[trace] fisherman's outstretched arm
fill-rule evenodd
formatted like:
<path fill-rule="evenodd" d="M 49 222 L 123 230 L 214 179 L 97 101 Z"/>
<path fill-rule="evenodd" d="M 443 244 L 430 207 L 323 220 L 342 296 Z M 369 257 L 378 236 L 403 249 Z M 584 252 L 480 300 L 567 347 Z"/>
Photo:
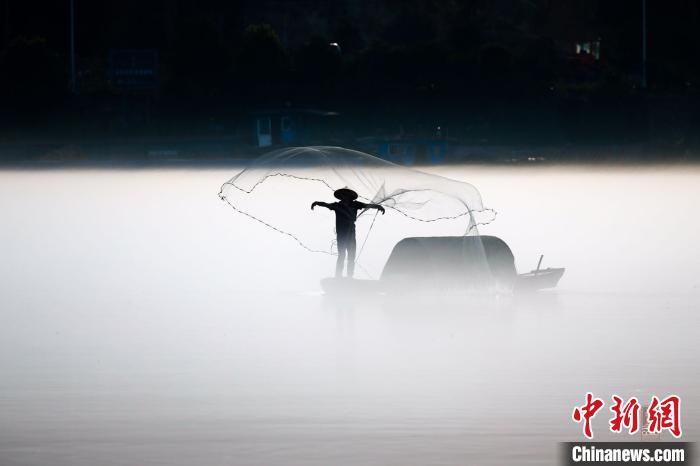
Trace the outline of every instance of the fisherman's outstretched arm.
<path fill-rule="evenodd" d="M 328 209 L 332 209 L 331 205 L 329 203 L 318 201 L 316 201 L 312 203 L 311 208 L 313 211 L 314 207 L 319 206 L 324 207 Z"/>
<path fill-rule="evenodd" d="M 382 213 L 383 215 L 385 212 L 385 211 L 384 207 L 378 204 L 366 204 L 366 207 L 364 208 L 371 209 L 376 209 Z"/>

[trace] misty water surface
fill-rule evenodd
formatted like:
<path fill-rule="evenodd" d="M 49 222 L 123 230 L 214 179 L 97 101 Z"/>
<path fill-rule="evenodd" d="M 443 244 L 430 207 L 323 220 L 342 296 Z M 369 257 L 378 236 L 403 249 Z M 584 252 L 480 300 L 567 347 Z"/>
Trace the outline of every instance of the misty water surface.
<path fill-rule="evenodd" d="M 607 401 L 612 393 L 643 399 L 675 393 L 682 395 L 684 440 L 698 440 L 700 379 L 697 373 L 700 282 L 699 225 L 696 214 L 700 193 L 700 169 L 686 166 L 630 168 L 602 167 L 478 167 L 442 168 L 432 170 L 471 182 L 481 190 L 485 203 L 499 212 L 497 221 L 480 231 L 502 237 L 512 247 L 520 272 L 532 269 L 543 252 L 545 265 L 568 267 L 558 290 L 527 297 L 471 297 L 421 296 L 335 300 L 323 296 L 317 281 L 333 272 L 334 258 L 309 254 L 290 241 L 236 214 L 217 198 L 218 188 L 236 169 L 0 171 L 0 307 L 0 465 L 44 465 L 503 464 L 554 464 L 559 442 L 581 439 L 581 427 L 570 420 L 571 411 L 590 390 Z M 363 260 L 368 269 L 379 270 L 390 249 L 379 229 Z M 597 440 L 619 439 L 606 432 L 607 411 L 593 421 Z M 388 212 L 380 228 L 389 232 L 393 221 Z M 299 209 L 307 209 L 312 199 L 299 199 Z M 332 225 L 318 234 L 332 235 Z"/>

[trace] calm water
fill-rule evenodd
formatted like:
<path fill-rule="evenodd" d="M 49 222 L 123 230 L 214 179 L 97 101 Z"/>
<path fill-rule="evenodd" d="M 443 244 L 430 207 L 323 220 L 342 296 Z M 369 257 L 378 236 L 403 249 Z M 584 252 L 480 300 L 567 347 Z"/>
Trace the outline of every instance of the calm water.
<path fill-rule="evenodd" d="M 0 465 L 71 465 L 482 464 L 554 464 L 559 442 L 581 439 L 581 428 L 570 420 L 571 411 L 589 390 L 608 401 L 611 393 L 641 398 L 676 393 L 682 396 L 684 440 L 697 441 L 700 424 L 700 377 L 697 372 L 700 283 L 699 223 L 696 214 L 700 193 L 700 169 L 693 167 L 500 168 L 464 167 L 435 170 L 474 183 L 500 217 L 481 232 L 501 236 L 513 248 L 520 271 L 533 269 L 541 252 L 545 254 L 544 265 L 568 267 L 559 290 L 534 296 L 449 298 L 443 296 L 334 300 L 320 294 L 318 280 L 333 271 L 333 258 L 312 255 L 235 213 L 216 197 L 219 185 L 236 170 L 0 171 L 0 316 Z M 365 265 L 379 270 L 391 246 L 379 236 L 373 239 Z M 597 440 L 619 439 L 606 432 L 608 408 L 593 421 Z M 390 230 L 392 219 L 388 212 L 382 227 Z"/>

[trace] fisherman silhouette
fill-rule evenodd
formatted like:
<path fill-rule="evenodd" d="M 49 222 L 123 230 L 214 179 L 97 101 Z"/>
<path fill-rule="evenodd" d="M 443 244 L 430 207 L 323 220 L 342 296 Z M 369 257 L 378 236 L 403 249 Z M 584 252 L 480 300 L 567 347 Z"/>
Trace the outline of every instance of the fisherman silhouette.
<path fill-rule="evenodd" d="M 336 218 L 336 227 L 338 258 L 336 264 L 336 278 L 341 278 L 345 259 L 347 253 L 347 277 L 352 278 L 354 271 L 356 248 L 355 225 L 358 211 L 371 208 L 379 210 L 383 215 L 386 211 L 381 205 L 375 204 L 367 204 L 357 201 L 358 195 L 355 191 L 347 188 L 342 188 L 334 191 L 334 196 L 341 202 L 328 203 L 317 201 L 312 203 L 311 207 L 312 211 L 317 205 L 334 211 Z"/>

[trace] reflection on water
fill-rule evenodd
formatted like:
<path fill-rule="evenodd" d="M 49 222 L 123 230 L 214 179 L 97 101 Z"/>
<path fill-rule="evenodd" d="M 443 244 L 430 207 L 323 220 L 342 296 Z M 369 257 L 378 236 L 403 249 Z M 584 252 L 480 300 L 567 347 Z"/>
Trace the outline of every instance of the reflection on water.
<path fill-rule="evenodd" d="M 499 220 L 484 232 L 503 237 L 512 247 L 521 270 L 533 268 L 539 253 L 545 253 L 545 265 L 568 267 L 559 291 L 526 296 L 462 297 L 431 295 L 337 299 L 318 294 L 318 279 L 333 269 L 332 259 L 307 255 L 232 214 L 216 197 L 216 189 L 228 171 L 152 171 L 0 172 L 0 252 L 0 293 L 3 298 L 0 342 L 0 465 L 257 464 L 554 464 L 559 441 L 580 439 L 580 428 L 568 418 L 587 390 L 606 400 L 613 392 L 642 399 L 674 392 L 682 396 L 685 440 L 697 440 L 700 383 L 696 374 L 700 259 L 694 242 L 699 230 L 691 208 L 700 191 L 696 169 L 513 169 L 468 167 L 451 172 L 479 186 L 487 204 L 499 210 Z M 596 437 L 608 441 L 607 412 L 593 421 Z"/>

